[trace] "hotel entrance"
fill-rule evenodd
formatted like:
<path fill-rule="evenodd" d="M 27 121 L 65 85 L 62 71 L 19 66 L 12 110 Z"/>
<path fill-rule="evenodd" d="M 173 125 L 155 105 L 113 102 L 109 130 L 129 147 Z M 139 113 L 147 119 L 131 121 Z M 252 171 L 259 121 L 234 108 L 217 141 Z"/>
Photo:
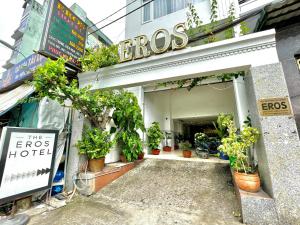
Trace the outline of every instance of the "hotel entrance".
<path fill-rule="evenodd" d="M 150 85 L 144 86 L 144 119 L 146 128 L 149 128 L 154 121 L 159 124 L 164 136 L 159 148 L 162 150 L 159 155 L 152 155 L 151 149 L 145 148 L 146 157 L 167 159 L 188 160 L 183 158 L 183 148 L 189 148 L 192 152 L 190 160 L 208 159 L 211 161 L 219 162 L 219 153 L 216 148 L 220 143 L 220 137 L 218 137 L 216 128 L 217 122 L 217 118 L 219 114 L 232 115 L 236 120 L 236 124 L 238 124 L 238 116 L 236 104 L 233 81 L 223 82 L 210 81 L 208 79 L 206 84 L 196 86 L 191 89 L 184 87 L 180 88 L 177 86 L 166 86 L 160 89 Z M 207 139 L 207 154 L 203 155 L 197 151 L 197 145 L 195 142 L 195 135 L 200 133 L 206 135 Z M 147 142 L 147 136 L 143 137 Z"/>

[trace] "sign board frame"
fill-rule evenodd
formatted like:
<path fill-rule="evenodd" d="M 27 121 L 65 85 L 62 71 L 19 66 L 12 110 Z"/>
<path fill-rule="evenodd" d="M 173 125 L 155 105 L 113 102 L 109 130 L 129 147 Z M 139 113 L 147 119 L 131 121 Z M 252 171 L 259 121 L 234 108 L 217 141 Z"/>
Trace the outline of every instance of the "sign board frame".
<path fill-rule="evenodd" d="M 3 176 L 6 164 L 7 154 L 8 156 L 9 145 L 11 138 L 13 132 L 22 133 L 26 133 L 49 134 L 53 134 L 55 135 L 54 139 L 54 143 L 52 151 L 51 165 L 50 169 L 49 174 L 48 184 L 45 186 L 30 190 L 30 191 L 23 192 L 0 199 L 0 204 L 1 204 L 21 198 L 43 190 L 50 189 L 52 185 L 53 173 L 53 168 L 54 170 L 56 152 L 59 130 L 41 129 L 24 128 L 14 127 L 5 127 L 2 134 L 1 141 L 0 152 L 2 153 L 0 156 L 1 157 L 0 162 L 0 189 L 3 180 Z"/>
<path fill-rule="evenodd" d="M 81 42 L 83 42 L 83 46 L 81 46 L 83 50 L 81 56 L 83 56 L 85 52 L 85 47 L 87 38 L 88 28 L 87 24 L 81 19 L 70 9 L 63 3 L 59 0 L 50 0 L 48 7 L 48 9 L 44 26 L 40 47 L 39 53 L 47 57 L 49 57 L 53 59 L 56 59 L 62 55 L 52 53 L 46 50 L 47 44 L 49 45 L 49 35 L 51 24 L 51 22 L 55 16 L 54 13 L 54 8 L 58 3 L 64 7 L 72 17 L 76 18 L 76 22 L 77 21 L 81 24 L 85 25 L 84 33 L 83 38 L 85 39 Z M 79 64 L 77 64 L 68 60 L 67 64 L 71 67 L 76 69 L 77 70 L 81 70 L 79 66 Z M 70 57 L 77 61 L 80 57 L 76 58 L 70 55 L 69 56 L 67 52 L 64 52 L 65 48 L 64 50 L 60 49 L 60 52 L 65 55 L 67 60 L 67 57 Z M 75 48 L 68 45 L 68 49 L 69 48 L 78 53 L 80 51 Z M 61 42 L 63 41 L 58 40 Z"/>
<path fill-rule="evenodd" d="M 260 99 L 257 101 L 259 114 L 262 116 L 291 116 L 294 114 L 293 113 L 289 97 L 277 97 L 273 98 L 264 98 Z"/>

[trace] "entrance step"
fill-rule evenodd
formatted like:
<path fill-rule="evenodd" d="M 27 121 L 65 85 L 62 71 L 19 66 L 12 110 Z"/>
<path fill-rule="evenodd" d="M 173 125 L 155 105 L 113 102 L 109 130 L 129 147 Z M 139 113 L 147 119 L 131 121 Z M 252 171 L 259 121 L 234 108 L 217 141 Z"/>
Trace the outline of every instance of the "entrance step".
<path fill-rule="evenodd" d="M 134 162 L 125 163 L 119 162 L 114 163 L 106 164 L 105 168 L 101 171 L 96 173 L 92 172 L 86 172 L 79 173 L 76 179 L 76 185 L 80 193 L 87 196 L 91 195 L 99 191 L 99 190 L 115 180 L 129 171 L 142 162 L 144 160 L 138 160 Z"/>
<path fill-rule="evenodd" d="M 198 157 L 195 153 L 195 151 L 192 151 L 192 157 L 190 158 L 184 158 L 181 150 L 173 150 L 170 152 L 160 151 L 160 153 L 159 155 L 155 155 L 149 154 L 145 155 L 145 158 L 148 159 L 160 159 L 171 160 L 186 161 L 195 162 L 214 163 L 229 164 L 229 160 L 224 160 L 214 156 L 211 156 L 207 159 L 203 159 Z"/>

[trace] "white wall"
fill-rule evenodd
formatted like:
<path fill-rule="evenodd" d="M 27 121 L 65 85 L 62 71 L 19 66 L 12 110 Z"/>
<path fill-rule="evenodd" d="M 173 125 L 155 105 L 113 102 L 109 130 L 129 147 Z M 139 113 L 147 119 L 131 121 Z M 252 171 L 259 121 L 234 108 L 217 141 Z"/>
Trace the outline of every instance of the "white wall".
<path fill-rule="evenodd" d="M 181 89 L 144 93 L 144 116 L 146 129 L 155 121 L 159 122 L 163 130 L 170 130 L 173 125 L 171 123 L 172 119 L 215 116 L 222 112 L 227 113 L 232 113 L 236 115 L 236 110 L 234 93 L 232 83 L 220 83 L 220 84 L 201 86 L 193 88 L 190 92 L 185 89 Z"/>

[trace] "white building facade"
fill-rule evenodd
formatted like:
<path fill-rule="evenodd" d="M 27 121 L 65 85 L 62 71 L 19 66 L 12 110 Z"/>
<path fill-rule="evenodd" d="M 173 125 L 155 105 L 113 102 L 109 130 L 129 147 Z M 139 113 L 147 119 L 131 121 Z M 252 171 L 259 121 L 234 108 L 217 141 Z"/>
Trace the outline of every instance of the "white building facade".
<path fill-rule="evenodd" d="M 185 49 L 173 51 L 166 51 L 162 54 L 154 54 L 145 58 L 133 60 L 109 67 L 100 69 L 95 72 L 87 72 L 79 75 L 79 81 L 81 88 L 91 84 L 92 89 L 113 88 L 126 88 L 136 94 L 143 112 L 146 128 L 154 121 L 160 122 L 162 130 L 173 133 L 172 146 L 175 147 L 175 133 L 182 133 L 187 124 L 201 125 L 215 120 L 219 113 L 232 113 L 240 128 L 248 116 L 251 116 L 252 124 L 260 129 L 261 137 L 256 147 L 257 161 L 264 191 L 264 195 L 253 199 L 248 196 L 246 200 L 242 198 L 241 202 L 244 222 L 251 224 L 300 224 L 300 195 L 300 163 L 298 159 L 300 155 L 300 143 L 294 116 L 288 115 L 266 116 L 259 111 L 259 102 L 266 99 L 285 98 L 290 101 L 284 74 L 278 56 L 276 47 L 275 30 L 266 31 L 242 36 L 236 34 L 235 38 L 197 46 L 188 45 Z M 140 35 L 146 35 L 150 41 L 154 31 L 162 28 L 167 30 L 171 33 L 175 24 L 186 22 L 187 2 L 193 2 L 203 23 L 209 23 L 211 0 L 157 0 L 127 16 L 126 21 L 126 39 L 130 39 L 134 44 L 134 38 Z M 225 83 L 213 79 L 207 80 L 200 86 L 196 87 L 189 92 L 185 89 L 176 89 L 172 86 L 161 87 L 157 84 L 164 82 L 228 73 L 243 72 L 246 77 L 239 77 Z M 238 18 L 271 2 L 267 0 L 256 1 L 218 0 L 218 19 L 224 19 L 228 17 L 228 11 L 231 4 L 235 5 L 237 19 Z M 148 1 L 142 0 L 135 1 L 129 0 L 127 4 L 134 2 L 126 8 L 128 13 Z M 83 122 L 78 120 L 74 127 L 80 127 Z"/>

